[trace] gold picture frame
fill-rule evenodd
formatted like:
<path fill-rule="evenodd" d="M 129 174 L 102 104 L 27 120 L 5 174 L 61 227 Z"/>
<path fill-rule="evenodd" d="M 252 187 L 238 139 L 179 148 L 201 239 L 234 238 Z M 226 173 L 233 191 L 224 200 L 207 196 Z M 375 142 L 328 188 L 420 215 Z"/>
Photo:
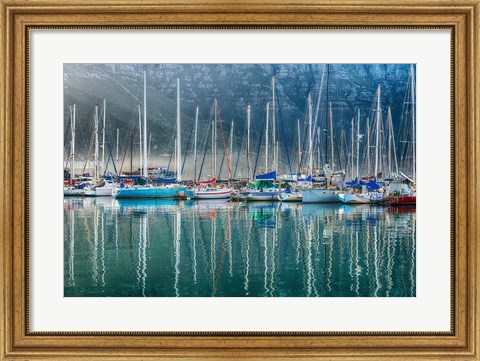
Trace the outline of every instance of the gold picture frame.
<path fill-rule="evenodd" d="M 94 3 L 86 0 L 20 0 L 16 1 L 0 0 L 2 11 L 1 31 L 2 41 L 0 64 L 3 77 L 0 101 L 0 156 L 2 169 L 0 183 L 0 218 L 3 225 L 0 244 L 2 274 L 0 278 L 1 300 L 1 326 L 0 359 L 103 359 L 107 360 L 171 358 L 257 358 L 351 359 L 360 360 L 385 359 L 417 359 L 480 360 L 480 347 L 478 241 L 478 212 L 480 184 L 477 179 L 480 164 L 479 81 L 479 0 L 453 2 L 434 0 L 403 1 L 347 0 L 302 0 L 298 1 L 268 0 L 261 2 L 220 0 L 192 0 L 160 1 L 106 0 Z M 247 26 L 257 28 L 289 27 L 294 28 L 379 29 L 449 29 L 452 36 L 452 137 L 451 141 L 452 167 L 452 308 L 450 332 L 386 332 L 286 333 L 220 332 L 212 333 L 86 332 L 30 332 L 29 327 L 28 289 L 29 271 L 29 79 L 29 30 L 46 28 L 71 29 L 143 29 L 161 27 L 184 28 L 243 28 Z"/>

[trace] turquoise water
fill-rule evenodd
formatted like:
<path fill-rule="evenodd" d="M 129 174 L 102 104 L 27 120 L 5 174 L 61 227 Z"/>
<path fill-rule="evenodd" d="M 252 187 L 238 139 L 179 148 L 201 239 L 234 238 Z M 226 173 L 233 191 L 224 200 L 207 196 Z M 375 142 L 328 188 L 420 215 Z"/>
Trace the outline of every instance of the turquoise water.
<path fill-rule="evenodd" d="M 409 207 L 360 206 L 308 204 L 262 203 L 242 204 L 219 201 L 120 200 L 107 198 L 64 198 L 64 295 L 68 297 L 102 297 L 106 296 L 131 297 L 373 297 L 412 297 L 416 295 L 415 270 L 416 241 L 415 236 L 416 210 Z"/>

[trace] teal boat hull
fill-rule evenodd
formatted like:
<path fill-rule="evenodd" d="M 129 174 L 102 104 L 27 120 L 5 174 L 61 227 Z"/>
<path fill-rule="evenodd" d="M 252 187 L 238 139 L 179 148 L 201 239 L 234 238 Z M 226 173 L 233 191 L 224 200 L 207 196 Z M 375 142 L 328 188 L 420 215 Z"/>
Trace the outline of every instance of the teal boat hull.
<path fill-rule="evenodd" d="M 117 188 L 114 193 L 115 198 L 173 198 L 177 196 L 179 192 L 186 192 L 187 187 L 182 186 L 178 187 L 141 187 L 121 188 Z"/>

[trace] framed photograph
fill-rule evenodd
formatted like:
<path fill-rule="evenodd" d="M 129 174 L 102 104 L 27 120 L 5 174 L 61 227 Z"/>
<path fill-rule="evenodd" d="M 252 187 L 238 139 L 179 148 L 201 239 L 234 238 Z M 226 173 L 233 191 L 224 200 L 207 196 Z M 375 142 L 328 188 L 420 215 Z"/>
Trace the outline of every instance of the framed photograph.
<path fill-rule="evenodd" d="M 478 255 L 479 153 L 478 0 L 461 2 L 332 1 L 198 2 L 60 1 L 0 1 L 2 8 L 2 49 L 1 146 L 1 220 L 2 296 L 1 359 L 116 359 L 195 358 L 420 359 L 479 360 Z"/>

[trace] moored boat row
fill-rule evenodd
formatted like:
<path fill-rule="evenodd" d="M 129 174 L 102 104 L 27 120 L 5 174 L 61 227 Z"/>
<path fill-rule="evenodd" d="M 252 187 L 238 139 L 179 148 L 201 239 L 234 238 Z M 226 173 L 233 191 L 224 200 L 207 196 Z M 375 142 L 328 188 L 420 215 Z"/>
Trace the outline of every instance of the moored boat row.
<path fill-rule="evenodd" d="M 272 96 L 266 104 L 265 118 L 258 144 L 255 164 L 250 164 L 250 105 L 247 106 L 247 123 L 245 128 L 246 158 L 240 162 L 243 153 L 239 150 L 234 170 L 233 154 L 234 124 L 232 120 L 228 141 L 224 133 L 217 98 L 213 102 L 213 119 L 209 122 L 204 136 L 203 159 L 197 174 L 197 144 L 198 106 L 190 135 L 194 134 L 193 178 L 189 181 L 181 180 L 187 154 L 182 152 L 180 114 L 180 83 L 177 78 L 177 104 L 174 151 L 170 159 L 175 155 L 175 170 L 170 170 L 170 160 L 165 170 L 169 175 L 168 182 L 158 182 L 149 166 L 150 141 L 147 136 L 147 74 L 144 68 L 143 81 L 143 101 L 138 107 L 138 133 L 140 164 L 138 171 L 133 171 L 122 173 L 123 162 L 118 171 L 118 132 L 117 128 L 117 158 L 115 162 L 105 139 L 106 101 L 103 105 L 103 142 L 99 143 L 99 107 L 95 105 L 93 142 L 90 147 L 95 149 L 93 175 L 89 180 L 79 179 L 75 171 L 75 138 L 75 104 L 70 111 L 72 135 L 70 157 L 66 163 L 70 162 L 70 177 L 65 177 L 64 196 L 72 196 L 130 198 L 162 198 L 217 199 L 248 202 L 267 201 L 314 203 L 377 204 L 407 205 L 416 203 L 415 182 L 414 118 L 412 122 L 411 135 L 405 136 L 402 142 L 412 144 L 402 156 L 411 160 L 412 172 L 407 172 L 411 179 L 399 172 L 390 109 L 384 125 L 380 100 L 380 84 L 378 86 L 370 118 L 366 117 L 365 134 L 360 134 L 360 109 L 357 118 L 357 127 L 351 120 L 351 139 L 348 147 L 347 135 L 343 134 L 341 140 L 335 137 L 332 104 L 328 97 L 329 68 L 326 64 L 321 76 L 317 98 L 308 93 L 305 128 L 303 133 L 297 120 L 298 152 L 298 172 L 293 174 L 289 156 L 288 142 L 284 140 L 286 162 L 280 163 L 279 139 L 278 102 L 275 90 L 275 75 L 271 83 Z M 211 171 L 208 176 L 212 180 L 200 182 L 205 159 L 209 157 L 211 149 Z M 220 128 L 224 155 L 217 170 L 217 144 L 217 128 Z M 241 162 L 247 170 L 241 183 L 234 181 L 237 165 Z M 216 181 L 222 174 L 222 169 L 228 169 L 228 180 L 223 183 Z M 109 161 L 114 166 L 116 175 L 106 179 Z M 324 77 L 326 77 L 326 101 L 324 105 L 321 100 Z M 277 176 L 278 169 L 287 169 L 287 162 L 289 173 L 285 176 Z M 320 103 L 325 111 L 322 124 L 319 119 Z M 414 105 L 413 72 L 412 66 L 412 86 L 410 104 Z M 407 114 L 415 114 L 412 108 Z M 360 141 L 365 135 L 366 143 Z M 354 182 L 345 181 L 355 177 Z M 304 134 L 303 146 L 300 138 Z M 103 156 L 98 155 L 101 147 Z M 105 161 L 107 150 L 110 155 Z M 360 152 L 360 142 L 364 150 Z M 210 134 L 212 141 L 209 147 Z M 359 179 L 362 174 L 367 176 Z M 375 138 L 375 143 L 369 140 Z"/>

